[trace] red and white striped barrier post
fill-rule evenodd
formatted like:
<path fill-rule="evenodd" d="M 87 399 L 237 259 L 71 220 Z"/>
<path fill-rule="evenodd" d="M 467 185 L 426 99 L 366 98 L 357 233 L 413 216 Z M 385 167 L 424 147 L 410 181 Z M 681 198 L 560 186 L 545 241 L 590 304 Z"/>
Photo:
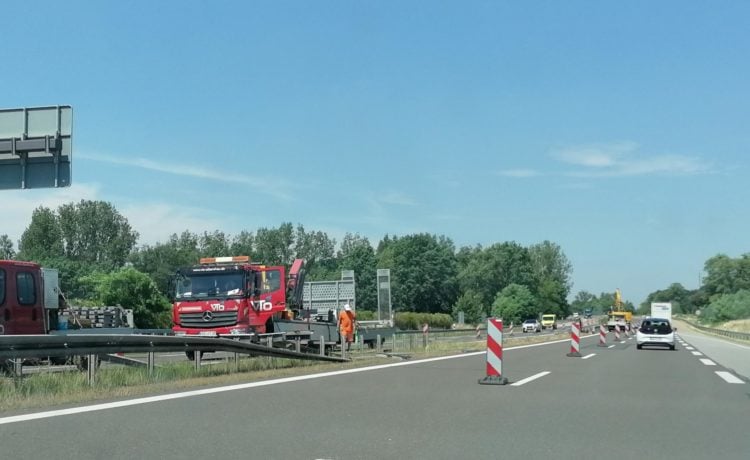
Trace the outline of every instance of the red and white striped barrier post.
<path fill-rule="evenodd" d="M 571 339 L 570 352 L 566 355 L 569 357 L 581 357 L 580 350 L 580 323 L 574 321 L 571 326 Z"/>
<path fill-rule="evenodd" d="M 477 324 L 476 329 L 476 339 L 480 339 L 481 337 L 481 331 L 480 326 L 481 325 Z"/>
<path fill-rule="evenodd" d="M 478 381 L 479 384 L 502 385 L 507 385 L 508 379 L 502 376 L 502 348 L 503 330 L 502 319 L 489 318 L 487 325 L 487 341 L 486 364 L 486 376 Z"/>
<path fill-rule="evenodd" d="M 509 335 L 513 335 L 513 331 L 514 325 L 512 321 L 510 324 L 510 327 L 508 333 Z"/>
<path fill-rule="evenodd" d="M 616 323 L 614 333 L 615 331 L 615 337 L 614 341 L 616 342 L 620 342 L 621 341 L 620 334 L 620 327 L 618 323 L 617 325 Z"/>
<path fill-rule="evenodd" d="M 599 336 L 599 341 L 598 346 L 601 347 L 605 347 L 606 345 L 606 332 L 607 334 L 606 328 L 604 325 L 600 325 Z"/>

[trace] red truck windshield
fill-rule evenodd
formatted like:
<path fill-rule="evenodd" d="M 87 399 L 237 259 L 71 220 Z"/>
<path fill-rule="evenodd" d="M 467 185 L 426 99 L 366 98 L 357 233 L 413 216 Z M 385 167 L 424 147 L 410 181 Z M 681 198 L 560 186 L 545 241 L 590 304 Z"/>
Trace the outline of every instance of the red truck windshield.
<path fill-rule="evenodd" d="M 175 295 L 175 299 L 183 300 L 202 299 L 213 297 L 234 297 L 243 295 L 243 281 L 244 277 L 242 272 L 223 272 L 213 273 L 209 272 L 199 274 L 195 273 L 182 275 L 177 279 Z"/>

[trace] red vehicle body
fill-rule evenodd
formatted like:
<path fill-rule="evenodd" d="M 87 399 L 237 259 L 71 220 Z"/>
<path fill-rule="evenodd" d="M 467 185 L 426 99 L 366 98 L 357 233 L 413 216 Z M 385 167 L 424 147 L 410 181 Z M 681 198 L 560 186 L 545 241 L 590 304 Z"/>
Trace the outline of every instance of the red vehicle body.
<path fill-rule="evenodd" d="M 174 279 L 173 306 L 173 332 L 177 335 L 187 335 L 256 337 L 260 334 L 273 332 L 273 319 L 289 316 L 287 293 L 295 304 L 300 299 L 304 273 L 304 261 L 300 259 L 295 260 L 290 270 L 288 284 L 284 266 L 268 266 L 252 263 L 244 256 L 201 259 L 200 265 L 179 269 Z"/>
<path fill-rule="evenodd" d="M 0 260 L 0 334 L 12 335 L 46 334 L 57 327 L 58 289 L 57 271 L 42 269 L 37 263 L 9 260 Z"/>

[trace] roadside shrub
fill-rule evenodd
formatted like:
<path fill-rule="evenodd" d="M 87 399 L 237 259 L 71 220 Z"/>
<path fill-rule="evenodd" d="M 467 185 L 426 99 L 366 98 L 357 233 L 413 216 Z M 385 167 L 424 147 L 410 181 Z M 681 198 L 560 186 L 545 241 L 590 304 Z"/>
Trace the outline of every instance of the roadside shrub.
<path fill-rule="evenodd" d="M 397 328 L 403 330 L 420 330 L 425 322 L 432 328 L 441 329 L 450 329 L 453 323 L 452 315 L 446 314 L 434 314 L 426 313 L 404 312 L 395 313 L 394 323 Z"/>
<path fill-rule="evenodd" d="M 376 312 L 368 310 L 362 310 L 358 309 L 356 313 L 356 319 L 360 321 L 368 321 L 375 320 L 377 319 L 376 314 Z"/>
<path fill-rule="evenodd" d="M 701 320 L 710 323 L 719 323 L 739 319 L 750 318 L 750 291 L 746 290 L 741 290 L 735 293 L 722 295 L 712 301 L 708 307 L 701 311 Z"/>

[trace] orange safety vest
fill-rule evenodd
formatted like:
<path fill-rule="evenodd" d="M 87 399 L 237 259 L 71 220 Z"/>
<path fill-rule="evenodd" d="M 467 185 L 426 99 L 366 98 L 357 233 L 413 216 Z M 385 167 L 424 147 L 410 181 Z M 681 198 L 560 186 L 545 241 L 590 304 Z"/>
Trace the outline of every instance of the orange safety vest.
<path fill-rule="evenodd" d="M 355 316 L 354 312 L 344 310 L 340 313 L 339 318 L 339 324 L 340 332 L 345 335 L 352 334 L 354 330 L 354 326 Z"/>

